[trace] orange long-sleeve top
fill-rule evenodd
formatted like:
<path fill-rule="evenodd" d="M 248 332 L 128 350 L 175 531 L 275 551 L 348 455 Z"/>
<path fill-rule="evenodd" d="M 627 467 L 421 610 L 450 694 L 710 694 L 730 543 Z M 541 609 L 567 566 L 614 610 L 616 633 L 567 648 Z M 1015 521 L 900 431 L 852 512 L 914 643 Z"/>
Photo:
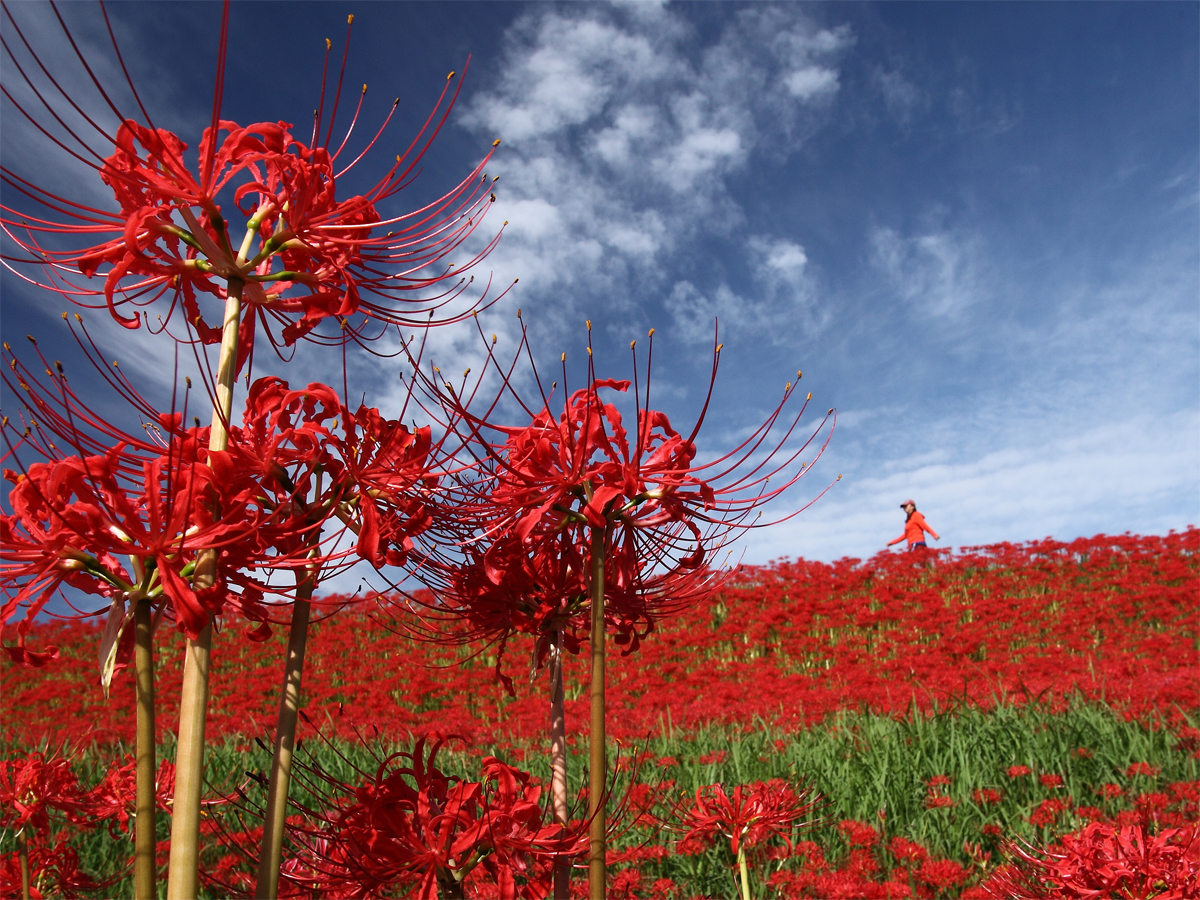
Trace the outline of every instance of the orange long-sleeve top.
<path fill-rule="evenodd" d="M 936 540 L 940 536 L 928 525 L 922 513 L 914 511 L 911 517 L 906 520 L 904 534 L 889 542 L 889 546 L 906 540 L 909 546 L 924 540 L 924 532 L 929 532 Z"/>

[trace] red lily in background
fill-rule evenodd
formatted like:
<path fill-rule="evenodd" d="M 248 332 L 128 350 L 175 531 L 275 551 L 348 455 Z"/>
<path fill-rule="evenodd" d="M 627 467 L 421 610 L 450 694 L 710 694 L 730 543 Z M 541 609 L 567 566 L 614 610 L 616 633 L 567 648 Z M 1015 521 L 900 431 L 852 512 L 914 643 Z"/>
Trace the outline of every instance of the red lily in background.
<path fill-rule="evenodd" d="M 795 788 L 783 780 L 774 779 L 747 785 L 736 785 L 731 797 L 720 783 L 696 790 L 694 805 L 683 813 L 679 826 L 687 831 L 679 843 L 706 844 L 719 834 L 730 840 L 730 846 L 740 873 L 743 900 L 749 900 L 750 892 L 746 851 L 778 835 L 791 852 L 790 834 L 796 829 L 816 825 L 816 819 L 812 815 L 820 803 L 820 797 L 807 787 Z"/>

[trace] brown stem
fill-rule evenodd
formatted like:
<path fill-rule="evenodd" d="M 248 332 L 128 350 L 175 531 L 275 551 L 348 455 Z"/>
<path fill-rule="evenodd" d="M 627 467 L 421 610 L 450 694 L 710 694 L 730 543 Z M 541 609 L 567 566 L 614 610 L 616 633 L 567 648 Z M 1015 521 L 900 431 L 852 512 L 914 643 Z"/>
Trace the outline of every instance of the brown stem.
<path fill-rule="evenodd" d="M 180 707 L 167 900 L 194 900 L 198 895 L 200 809 L 204 776 L 204 755 L 212 624 L 211 618 L 195 639 L 189 638 L 186 645 Z M 232 279 L 228 284 L 221 345 L 217 373 L 216 396 L 209 445 L 210 451 L 224 451 L 228 444 L 227 424 L 230 418 L 236 366 L 243 283 Z M 192 586 L 198 592 L 213 587 L 217 576 L 217 550 L 209 549 L 198 552 Z"/>
<path fill-rule="evenodd" d="M 142 599 L 137 602 L 134 614 L 137 715 L 136 720 L 136 792 L 134 882 L 134 900 L 156 900 L 156 807 L 155 688 L 152 643 L 152 605 L 150 600 Z"/>
<path fill-rule="evenodd" d="M 549 671 L 551 683 L 551 791 L 554 821 L 565 829 L 569 818 L 566 747 L 562 649 L 563 641 L 563 631 L 560 626 L 555 631 L 551 647 Z M 568 856 L 555 857 L 553 868 L 553 900 L 571 900 L 569 892 L 571 861 Z"/>
<path fill-rule="evenodd" d="M 590 749 L 589 795 L 590 838 L 589 843 L 589 900 L 604 900 L 606 889 L 606 849 L 605 792 L 606 761 L 605 742 L 605 668 L 604 573 L 605 529 L 593 529 L 591 535 L 592 570 L 591 596 Z"/>
<path fill-rule="evenodd" d="M 316 569 L 308 569 L 301 577 L 293 607 L 277 724 L 255 895 L 258 900 L 274 900 L 277 894 L 291 773 L 310 611 L 310 602 L 316 581 Z"/>
<path fill-rule="evenodd" d="M 30 879 L 28 852 L 28 843 L 26 831 L 28 824 L 17 833 L 18 853 L 21 879 L 22 895 L 22 900 L 31 900 Z"/>

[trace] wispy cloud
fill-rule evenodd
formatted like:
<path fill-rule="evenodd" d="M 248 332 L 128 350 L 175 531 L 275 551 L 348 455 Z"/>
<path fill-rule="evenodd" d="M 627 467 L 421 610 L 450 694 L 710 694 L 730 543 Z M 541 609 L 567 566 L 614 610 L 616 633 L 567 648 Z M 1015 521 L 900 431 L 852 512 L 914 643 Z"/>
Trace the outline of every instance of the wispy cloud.
<path fill-rule="evenodd" d="M 981 245 L 978 238 L 945 230 L 903 236 L 891 227 L 877 227 L 870 234 L 871 263 L 883 277 L 888 288 L 915 309 L 927 315 L 954 318 L 985 297 L 985 289 L 980 270 Z"/>
<path fill-rule="evenodd" d="M 497 213 L 511 223 L 492 264 L 500 271 L 520 276 L 522 300 L 560 323 L 600 296 L 609 308 L 635 309 L 650 290 L 675 297 L 674 302 L 718 311 L 739 306 L 731 288 L 667 280 L 665 263 L 680 253 L 694 252 L 693 241 L 700 235 L 732 236 L 743 221 L 743 212 L 727 181 L 757 155 L 797 146 L 822 120 L 839 87 L 838 61 L 854 40 L 847 28 L 819 28 L 797 7 L 750 8 L 728 19 L 717 35 L 705 42 L 683 15 L 669 8 L 544 7 L 532 11 L 508 32 L 497 87 L 474 98 L 466 122 L 473 130 L 505 140 L 495 168 L 502 176 Z M 803 249 L 767 253 L 766 265 L 803 267 Z"/>

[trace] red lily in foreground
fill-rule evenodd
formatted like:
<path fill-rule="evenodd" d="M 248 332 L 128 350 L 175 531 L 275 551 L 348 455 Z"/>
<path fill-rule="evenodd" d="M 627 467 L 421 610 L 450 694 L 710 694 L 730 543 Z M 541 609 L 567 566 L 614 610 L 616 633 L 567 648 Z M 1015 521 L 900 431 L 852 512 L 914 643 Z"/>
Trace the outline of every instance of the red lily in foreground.
<path fill-rule="evenodd" d="M 357 788 L 340 783 L 324 772 L 309 772 L 325 781 L 334 794 L 320 824 L 289 823 L 289 834 L 301 852 L 286 863 L 280 884 L 302 895 L 328 897 L 378 897 L 404 887 L 423 900 L 466 896 L 468 880 L 482 877 L 493 883 L 501 898 L 542 898 L 549 890 L 551 860 L 578 856 L 586 850 L 586 822 L 566 831 L 547 819 L 541 800 L 542 790 L 529 775 L 490 756 L 483 760 L 480 782 L 464 781 L 444 774 L 436 765 L 436 757 L 446 740 L 438 737 L 429 748 L 422 737 L 411 752 L 397 753 L 382 761 L 373 779 Z"/>

